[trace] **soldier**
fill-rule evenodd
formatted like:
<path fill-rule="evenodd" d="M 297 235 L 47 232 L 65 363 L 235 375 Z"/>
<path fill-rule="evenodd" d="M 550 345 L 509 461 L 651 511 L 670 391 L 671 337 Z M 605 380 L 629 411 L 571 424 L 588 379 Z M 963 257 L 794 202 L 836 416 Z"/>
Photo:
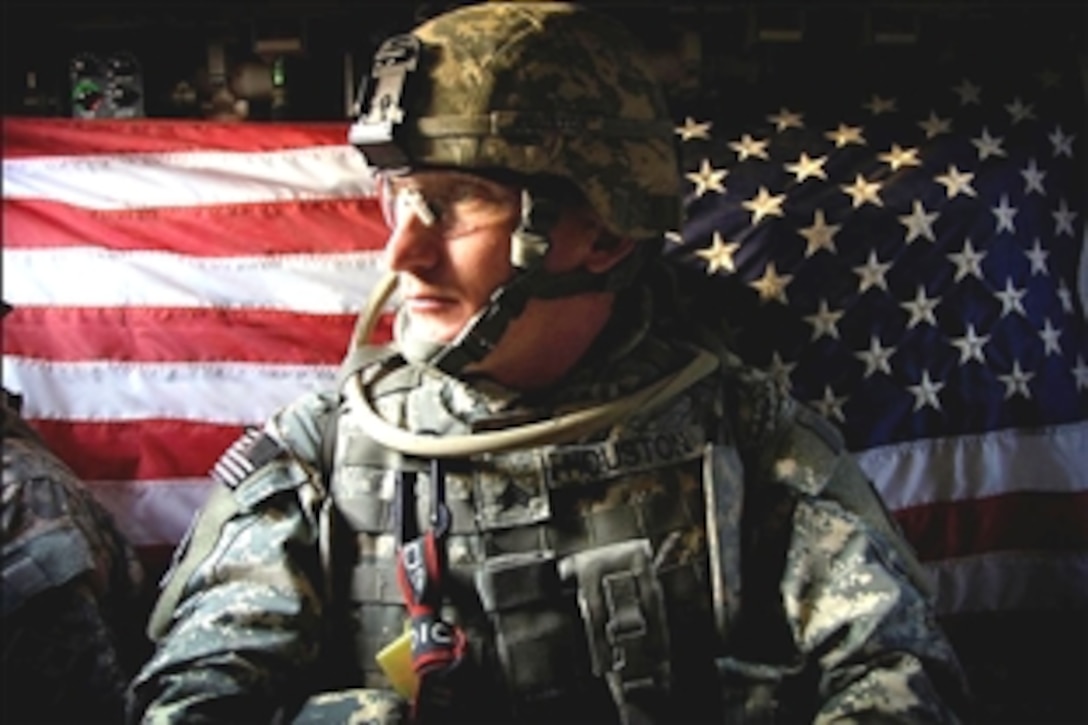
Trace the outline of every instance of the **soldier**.
<path fill-rule="evenodd" d="M 56 722 L 87 723 L 115 723 L 123 720 L 125 688 L 137 667 L 149 653 L 141 628 L 147 608 L 143 595 L 143 571 L 131 547 L 111 517 L 19 414 L 19 397 L 4 389 L 2 514 L 3 586 L 3 721 L 11 723 Z"/>
<path fill-rule="evenodd" d="M 565 3 L 491 2 L 452 9 L 381 45 L 350 138 L 376 172 L 390 233 L 385 252 L 393 275 L 363 315 L 336 389 L 305 396 L 238 441 L 217 465 L 218 485 L 182 547 L 149 626 L 159 648 L 133 683 L 131 717 L 157 723 L 205 719 L 314 722 L 485 721 L 606 722 L 877 719 L 955 721 L 963 692 L 957 659 L 933 619 L 920 567 L 831 426 L 729 353 L 713 325 L 694 320 L 660 250 L 663 233 L 679 226 L 680 189 L 670 115 L 635 39 L 603 15 Z M 392 345 L 367 346 L 368 333 L 392 293 L 400 300 Z"/>

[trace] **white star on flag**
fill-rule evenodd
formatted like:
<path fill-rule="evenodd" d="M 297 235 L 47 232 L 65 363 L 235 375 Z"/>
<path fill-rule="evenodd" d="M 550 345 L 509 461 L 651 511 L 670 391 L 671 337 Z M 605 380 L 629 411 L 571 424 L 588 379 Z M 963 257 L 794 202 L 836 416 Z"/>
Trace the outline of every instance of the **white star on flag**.
<path fill-rule="evenodd" d="M 1015 233 L 1014 218 L 1018 211 L 1017 208 L 1010 205 L 1007 195 L 1002 195 L 998 206 L 990 209 L 996 218 L 996 230 L 999 234 L 1002 231 L 1007 231 L 1011 233 Z"/>
<path fill-rule="evenodd" d="M 1031 392 L 1027 384 L 1036 376 L 1033 372 L 1026 372 L 1021 369 L 1019 360 L 1013 362 L 1013 369 L 1009 374 L 996 376 L 1006 385 L 1005 396 L 1006 400 L 1016 395 L 1020 395 L 1026 398 L 1031 398 Z"/>
<path fill-rule="evenodd" d="M 756 197 L 750 200 L 742 202 L 742 206 L 752 212 L 753 216 L 751 222 L 753 225 L 758 224 L 765 216 L 783 216 L 782 204 L 785 200 L 785 194 L 771 195 L 766 188 L 760 187 Z"/>
<path fill-rule="evenodd" d="M 981 103 L 981 88 L 965 78 L 960 84 L 953 89 L 955 93 L 959 96 L 960 105 L 964 106 L 973 104 L 977 105 Z"/>
<path fill-rule="evenodd" d="M 897 103 L 894 98 L 883 98 L 879 96 L 872 96 L 864 106 L 872 115 L 879 115 L 882 113 L 890 113 L 895 110 Z"/>
<path fill-rule="evenodd" d="M 826 133 L 826 137 L 835 142 L 836 148 L 841 148 L 852 144 L 863 145 L 866 143 L 862 133 L 861 127 L 851 126 L 840 124 L 837 129 Z"/>
<path fill-rule="evenodd" d="M 977 335 L 973 324 L 968 323 L 965 336 L 951 339 L 952 344 L 960 351 L 959 365 L 975 360 L 982 364 L 986 363 L 983 353 L 983 347 L 991 337 L 987 335 L 983 336 Z"/>
<path fill-rule="evenodd" d="M 775 265 L 772 261 L 767 266 L 762 277 L 750 283 L 758 292 L 762 302 L 778 301 L 784 305 L 788 304 L 786 293 L 786 288 L 792 279 L 792 275 L 779 275 L 776 270 Z"/>
<path fill-rule="evenodd" d="M 1069 313 L 1073 312 L 1072 296 L 1067 286 L 1063 282 L 1059 287 L 1057 294 L 1062 304 L 1063 311 Z"/>
<path fill-rule="evenodd" d="M 909 244 L 920 237 L 931 242 L 936 241 L 932 225 L 939 215 L 938 212 L 927 213 L 920 200 L 913 200 L 912 205 L 912 214 L 898 217 L 900 222 L 907 230 L 905 241 Z"/>
<path fill-rule="evenodd" d="M 1042 248 L 1039 238 L 1036 237 L 1031 248 L 1024 253 L 1028 258 L 1031 265 L 1031 271 L 1032 275 L 1045 275 L 1048 273 L 1047 264 L 1048 251 Z"/>
<path fill-rule="evenodd" d="M 877 336 L 873 335 L 870 340 L 869 349 L 853 353 L 865 363 L 866 368 L 863 374 L 866 379 L 878 371 L 891 375 L 890 359 L 894 351 L 894 347 L 884 347 Z"/>
<path fill-rule="evenodd" d="M 1060 126 L 1057 126 L 1048 138 L 1053 146 L 1053 153 L 1055 157 L 1062 156 L 1073 157 L 1073 151 L 1072 147 L 1074 136 L 1065 134 Z"/>
<path fill-rule="evenodd" d="M 1088 366 L 1082 356 L 1078 356 L 1076 365 L 1073 369 L 1074 378 L 1076 382 L 1076 386 L 1078 390 L 1083 389 L 1088 389 Z"/>
<path fill-rule="evenodd" d="M 696 254 L 707 262 L 707 274 L 713 274 L 720 269 L 730 272 L 735 271 L 734 253 L 740 247 L 739 243 L 726 242 L 719 231 L 714 231 L 711 247 L 697 250 Z"/>
<path fill-rule="evenodd" d="M 879 159 L 890 166 L 894 172 L 905 166 L 920 166 L 921 162 L 918 158 L 918 148 L 908 148 L 904 149 L 897 144 L 892 144 L 892 148 L 887 152 L 879 155 Z"/>
<path fill-rule="evenodd" d="M 712 122 L 697 122 L 689 115 L 681 126 L 677 126 L 675 130 L 681 141 L 689 141 L 695 139 L 709 139 L 712 126 Z"/>
<path fill-rule="evenodd" d="M 769 142 L 766 140 L 757 140 L 748 134 L 744 134 L 739 142 L 731 142 L 728 146 L 738 154 L 738 161 L 743 161 L 751 157 L 756 157 L 765 160 L 769 158 L 766 148 Z"/>
<path fill-rule="evenodd" d="M 806 316 L 804 319 L 810 323 L 813 327 L 811 339 L 814 340 L 824 336 L 839 339 L 839 333 L 837 326 L 838 321 L 845 313 L 841 310 L 830 310 L 826 299 L 821 299 L 819 305 L 818 310 L 815 314 Z"/>
<path fill-rule="evenodd" d="M 872 115 L 876 116 L 884 113 L 888 113 L 896 110 L 897 102 L 895 98 L 884 98 L 874 94 L 864 106 Z"/>
<path fill-rule="evenodd" d="M 930 111 L 929 116 L 924 120 L 918 123 L 918 126 L 924 130 L 927 140 L 932 139 L 940 135 L 950 133 L 952 129 L 952 124 L 951 119 L 938 117 L 934 111 Z"/>
<path fill-rule="evenodd" d="M 1044 355 L 1061 355 L 1062 350 L 1060 345 L 1061 329 L 1053 326 L 1049 318 L 1044 320 L 1044 327 L 1039 332 L 1044 344 Z"/>
<path fill-rule="evenodd" d="M 1055 223 L 1056 234 L 1061 235 L 1066 234 L 1071 236 L 1075 235 L 1073 226 L 1077 213 L 1069 208 L 1067 202 L 1064 198 L 1060 200 L 1058 210 L 1052 213 Z"/>
<path fill-rule="evenodd" d="M 1011 278 L 1007 278 L 1004 289 L 993 294 L 1002 302 L 1002 310 L 1001 314 L 1003 317 L 1015 312 L 1023 316 L 1027 314 L 1023 305 L 1022 300 L 1026 293 L 1025 289 L 1019 289 L 1014 286 Z"/>
<path fill-rule="evenodd" d="M 774 114 L 767 116 L 767 120 L 775 124 L 776 131 L 780 132 L 790 128 L 803 128 L 803 114 L 793 112 L 784 108 Z"/>
<path fill-rule="evenodd" d="M 881 263 L 877 257 L 877 253 L 875 251 L 870 251 L 866 262 L 863 266 L 855 267 L 853 271 L 860 277 L 859 286 L 859 294 L 873 287 L 878 287 L 887 291 L 887 282 L 885 277 L 886 271 L 891 268 L 891 263 Z"/>
<path fill-rule="evenodd" d="M 1046 172 L 1039 169 L 1035 158 L 1029 159 L 1027 167 L 1020 172 L 1025 181 L 1025 193 L 1037 193 L 1041 195 L 1045 195 L 1046 191 L 1043 185 L 1046 174 Z"/>
<path fill-rule="evenodd" d="M 947 196 L 950 200 L 960 194 L 977 197 L 977 192 L 970 183 L 975 175 L 974 173 L 962 172 L 954 165 L 949 165 L 947 173 L 934 177 L 938 182 L 945 186 Z"/>
<path fill-rule="evenodd" d="M 980 161 L 984 160 L 992 156 L 1005 157 L 1007 154 L 1003 147 L 1004 138 L 1000 137 L 994 137 L 990 135 L 988 128 L 984 127 L 982 130 L 981 136 L 971 139 L 971 143 L 976 147 Z"/>
<path fill-rule="evenodd" d="M 1025 105 L 1020 98 L 1015 98 L 1011 103 L 1005 106 L 1011 117 L 1013 126 L 1024 121 L 1035 118 L 1033 106 L 1029 105 Z"/>
<path fill-rule="evenodd" d="M 910 317 L 906 324 L 909 330 L 922 322 L 927 322 L 935 327 L 937 323 L 934 313 L 940 299 L 927 297 L 924 286 L 919 284 L 914 300 L 901 302 L 900 306 L 908 312 Z"/>
<path fill-rule="evenodd" d="M 812 402 L 813 406 L 826 418 L 844 421 L 845 417 L 842 408 L 846 401 L 846 396 L 836 396 L 830 386 L 825 386 L 823 398 Z"/>
<path fill-rule="evenodd" d="M 814 212 L 813 225 L 799 229 L 799 233 L 807 240 L 806 257 L 810 257 L 822 249 L 833 253 L 837 251 L 834 241 L 834 237 L 842 225 L 828 225 L 825 219 L 824 212 L 817 208 Z"/>
<path fill-rule="evenodd" d="M 915 411 L 927 406 L 932 407 L 937 410 L 941 410 L 941 405 L 938 394 L 945 385 L 944 383 L 932 381 L 929 376 L 928 371 L 923 371 L 922 378 L 919 384 L 907 386 L 911 393 L 915 396 L 914 407 Z"/>
<path fill-rule="evenodd" d="M 814 159 L 810 157 L 803 151 L 798 161 L 786 165 L 786 169 L 795 175 L 795 181 L 800 183 L 811 177 L 827 180 L 827 175 L 823 167 L 828 159 L 828 156 L 821 156 Z"/>
<path fill-rule="evenodd" d="M 767 368 L 768 373 L 775 382 L 779 390 L 785 391 L 789 391 L 792 386 L 790 377 L 793 371 L 796 367 L 796 363 L 788 363 L 783 360 L 777 351 L 772 354 L 772 356 Z"/>
<path fill-rule="evenodd" d="M 958 282 L 970 275 L 982 280 L 984 276 L 981 267 L 981 262 L 986 255 L 986 251 L 976 252 L 973 247 L 970 239 L 966 239 L 961 252 L 946 255 L 956 266 L 954 281 Z"/>
<path fill-rule="evenodd" d="M 687 178 L 695 185 L 694 193 L 697 198 L 702 196 L 708 192 L 725 193 L 723 182 L 729 172 L 725 169 L 716 169 L 712 167 L 708 159 L 704 158 L 698 171 L 685 174 Z"/>
<path fill-rule="evenodd" d="M 861 174 L 857 174 L 853 184 L 841 186 L 842 190 L 852 198 L 852 204 L 855 209 L 867 203 L 877 206 L 883 206 L 883 202 L 879 195 L 879 192 L 882 186 L 881 182 L 874 181 L 870 182 Z"/>

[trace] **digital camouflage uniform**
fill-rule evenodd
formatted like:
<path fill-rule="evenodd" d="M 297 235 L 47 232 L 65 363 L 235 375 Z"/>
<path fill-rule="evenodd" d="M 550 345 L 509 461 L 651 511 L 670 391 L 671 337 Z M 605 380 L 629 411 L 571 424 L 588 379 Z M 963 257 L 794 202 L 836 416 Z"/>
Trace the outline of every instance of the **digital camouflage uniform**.
<path fill-rule="evenodd" d="M 469 645 L 457 678 L 459 712 L 466 720 L 615 721 L 619 715 L 608 680 L 624 680 L 629 722 L 640 713 L 662 721 L 755 721 L 768 713 L 804 721 L 882 715 L 905 721 L 951 721 L 943 703 L 958 702 L 960 682 L 955 656 L 933 621 L 912 560 L 833 431 L 809 411 L 779 394 L 767 379 L 724 356 L 723 366 L 656 410 L 569 445 L 546 445 L 449 464 L 447 499 L 452 514 L 445 616 L 465 632 Z M 341 409 L 331 485 L 321 482 L 328 415 L 338 408 L 336 394 L 314 394 L 282 411 L 226 459 L 251 471 L 230 479 L 215 495 L 231 499 L 230 514 L 191 566 L 159 649 L 135 682 L 136 711 L 152 722 L 186 722 L 197 716 L 266 721 L 281 707 L 289 713 L 314 691 L 300 722 L 387 722 L 406 716 L 405 706 L 372 658 L 403 630 L 406 612 L 395 578 L 391 511 L 396 493 L 391 470 L 418 468 L 420 526 L 429 510 L 427 469 L 368 444 L 350 399 Z M 649 295 L 608 329 L 594 355 L 544 401 L 499 390 L 482 390 L 426 369 L 406 365 L 384 380 L 377 407 L 406 428 L 451 435 L 552 415 L 565 405 L 620 396 L 685 363 L 690 338 L 674 339 L 681 322 L 665 318 L 651 328 Z M 578 604 L 622 574 L 648 599 L 624 614 Z M 337 506 L 338 540 L 354 551 L 321 545 L 328 501 Z M 725 596 L 715 612 L 710 561 L 713 541 Z M 623 630 L 625 615 L 633 635 L 626 644 L 603 633 Z M 326 578 L 323 558 L 338 563 L 339 575 Z M 703 495 L 703 477 L 713 480 L 713 496 Z M 708 539 L 707 508 L 718 524 Z"/>
<path fill-rule="evenodd" d="M 132 684 L 131 718 L 148 722 L 295 720 L 299 722 L 496 721 L 580 722 L 955 721 L 963 690 L 957 659 L 933 619 L 920 567 L 833 428 L 730 355 L 719 332 L 696 322 L 666 262 L 632 254 L 603 276 L 545 273 L 540 263 L 550 244 L 546 174 L 573 183 L 617 238 L 656 239 L 679 223 L 673 130 L 662 96 L 630 38 L 599 16 L 563 4 L 494 2 L 452 10 L 383 45 L 350 138 L 376 170 L 431 167 L 511 171 L 523 178 L 522 221 L 510 237 L 512 276 L 452 343 L 442 346 L 413 338 L 410 317 L 400 312 L 392 346 L 351 348 L 337 388 L 305 396 L 238 441 L 218 463 L 216 488 L 179 553 L 150 624 L 159 648 Z M 523 394 L 463 372 L 492 346 L 525 300 L 595 290 L 617 291 L 615 314 L 586 355 L 558 384 Z"/>
<path fill-rule="evenodd" d="M 15 398 L 4 390 L 2 543 L 3 549 L 3 721 L 11 723 L 47 722 L 112 723 L 123 719 L 125 686 L 147 653 L 142 630 L 147 603 L 140 598 L 144 575 L 133 551 L 110 517 L 65 464 L 49 451 L 36 433 L 19 417 Z"/>

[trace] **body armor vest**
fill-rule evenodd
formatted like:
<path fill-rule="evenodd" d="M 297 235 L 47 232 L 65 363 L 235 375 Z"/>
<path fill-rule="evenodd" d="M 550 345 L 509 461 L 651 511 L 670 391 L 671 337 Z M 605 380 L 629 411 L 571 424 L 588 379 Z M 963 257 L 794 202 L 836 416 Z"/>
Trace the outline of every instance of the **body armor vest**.
<path fill-rule="evenodd" d="M 463 633 L 467 648 L 455 668 L 451 713 L 475 721 L 494 719 L 638 721 L 641 716 L 691 721 L 713 718 L 721 705 L 713 658 L 719 651 L 712 590 L 722 586 L 711 575 L 710 563 L 723 549 L 707 533 L 707 506 L 739 512 L 739 507 L 705 495 L 703 481 L 720 423 L 713 414 L 715 384 L 705 379 L 644 419 L 637 417 L 602 433 L 590 442 L 541 446 L 444 462 L 441 469 L 428 462 L 395 455 L 371 442 L 349 404 L 340 410 L 330 488 L 335 523 L 333 585 L 341 590 L 328 601 L 350 601 L 344 616 L 351 630 L 332 635 L 342 645 L 350 644 L 357 682 L 368 688 L 391 689 L 391 682 L 375 658 L 405 631 L 406 610 L 397 570 L 398 501 L 420 531 L 429 527 L 440 495 L 450 515 L 444 541 L 447 566 L 441 576 L 442 618 Z M 408 367 L 384 382 L 375 402 L 394 417 L 405 417 L 406 396 L 419 394 L 420 381 Z M 478 418 L 471 426 L 489 425 Z"/>

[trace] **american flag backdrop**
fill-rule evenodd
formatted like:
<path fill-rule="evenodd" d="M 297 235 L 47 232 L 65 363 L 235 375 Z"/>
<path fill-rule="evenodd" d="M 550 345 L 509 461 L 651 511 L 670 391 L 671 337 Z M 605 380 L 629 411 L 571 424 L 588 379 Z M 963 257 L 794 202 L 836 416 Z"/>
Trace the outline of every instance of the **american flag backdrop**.
<path fill-rule="evenodd" d="M 687 222 L 672 238 L 669 255 L 711 280 L 702 312 L 729 318 L 741 356 L 770 370 L 782 386 L 837 423 L 935 578 L 941 614 L 1029 609 L 1085 609 L 1088 604 L 1088 353 L 1081 260 L 1085 247 L 1084 88 L 1075 67 L 985 56 L 980 64 L 944 57 L 928 64 L 901 54 L 874 58 L 871 66 L 824 67 L 811 55 L 793 64 L 794 77 L 777 77 L 763 85 L 694 100 L 678 117 L 677 132 L 685 164 Z"/>
<path fill-rule="evenodd" d="M 1039 67 L 994 81 L 994 73 L 881 74 L 881 82 L 782 83 L 740 100 L 724 93 L 677 108 L 677 140 L 684 160 L 687 221 L 672 236 L 666 253 L 708 286 L 700 314 L 724 315 L 734 323 L 738 350 L 837 423 L 934 575 L 941 613 L 1087 606 L 1088 600 L 1088 349 L 1077 271 L 1084 244 L 1083 90 L 1068 69 Z M 177 542 L 208 489 L 207 471 L 239 433 L 306 389 L 331 382 L 361 305 L 379 275 L 384 231 L 365 168 L 345 142 L 346 123 L 220 123 L 171 120 L 93 121 L 7 118 L 3 135 L 3 296 L 15 309 L 3 323 L 3 385 L 24 395 L 26 416 L 104 501 L 149 560 L 159 561 Z"/>
<path fill-rule="evenodd" d="M 346 348 L 358 310 L 379 276 L 384 229 L 368 173 L 357 152 L 346 145 L 345 123 L 249 124 L 166 120 L 96 121 L 8 118 L 3 133 L 3 296 L 15 308 L 4 321 L 3 382 L 23 395 L 26 416 L 106 504 L 154 569 L 161 567 L 207 493 L 211 466 L 242 432 L 303 391 L 331 382 Z"/>

